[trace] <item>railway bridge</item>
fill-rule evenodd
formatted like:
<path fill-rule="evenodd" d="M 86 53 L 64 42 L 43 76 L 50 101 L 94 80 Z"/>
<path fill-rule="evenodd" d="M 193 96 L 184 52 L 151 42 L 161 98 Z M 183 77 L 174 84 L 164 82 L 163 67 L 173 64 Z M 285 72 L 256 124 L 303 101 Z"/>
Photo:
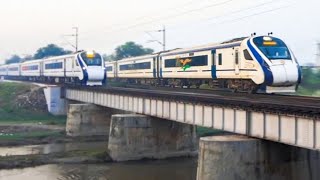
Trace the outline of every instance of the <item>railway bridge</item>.
<path fill-rule="evenodd" d="M 66 99 L 73 100 L 136 113 L 151 116 L 183 123 L 217 129 L 225 131 L 273 141 L 314 150 L 320 150 L 320 98 L 295 96 L 275 95 L 243 94 L 221 93 L 216 94 L 209 91 L 203 91 L 203 93 L 185 91 L 169 90 L 157 90 L 143 89 L 121 88 L 109 87 L 111 88 L 84 88 L 66 87 L 64 91 Z"/>
<path fill-rule="evenodd" d="M 177 130 L 180 135 L 178 144 L 174 144 L 175 148 L 181 150 L 176 155 L 185 153 L 186 148 L 190 148 L 186 139 L 190 139 L 194 143 L 194 133 L 191 127 L 200 126 L 216 129 L 257 139 L 268 140 L 261 143 L 249 138 L 230 136 L 232 142 L 236 141 L 237 146 L 233 146 L 227 143 L 230 139 L 218 140 L 214 138 L 201 138 L 200 143 L 198 173 L 198 179 L 210 179 L 218 176 L 210 174 L 211 169 L 217 166 L 208 165 L 208 160 L 217 161 L 217 154 L 226 155 L 221 162 L 228 162 L 227 158 L 233 155 L 229 162 L 235 166 L 253 163 L 253 164 L 269 162 L 270 157 L 274 155 L 274 159 L 287 161 L 288 154 L 298 154 L 287 149 L 279 148 L 274 153 L 263 149 L 270 146 L 271 141 L 276 142 L 277 146 L 311 150 L 314 154 L 307 153 L 308 158 L 315 159 L 320 166 L 320 98 L 311 97 L 280 95 L 252 94 L 238 94 L 222 92 L 214 92 L 209 90 L 156 88 L 149 89 L 137 88 L 107 87 L 76 87 L 66 86 L 61 88 L 56 87 L 61 94 L 61 98 L 73 101 L 86 103 L 85 108 L 78 109 L 70 104 L 68 119 L 72 116 L 81 117 L 88 116 L 88 114 L 83 114 L 87 106 L 107 107 L 117 110 L 116 114 L 123 112 L 131 112 L 139 115 L 114 115 L 111 122 L 109 136 L 113 136 L 113 140 L 109 138 L 109 149 L 111 156 L 120 161 L 125 160 L 136 159 L 126 153 L 135 153 L 144 157 L 157 157 L 153 155 L 147 155 L 151 146 L 159 145 L 159 139 L 152 144 L 151 142 L 154 134 L 150 133 L 150 128 L 161 129 L 163 127 L 152 127 L 153 125 L 158 126 L 160 121 L 173 122 L 185 126 Z M 106 110 L 92 110 L 91 116 L 96 116 Z M 172 137 L 172 126 L 164 132 Z M 268 154 L 268 159 L 260 159 L 261 154 Z M 242 171 L 244 178 L 248 173 L 248 168 Z M 157 123 L 150 122 L 147 117 L 152 119 L 156 118 Z M 251 174 L 255 174 L 256 168 L 251 168 Z M 229 171 L 223 175 L 237 174 Z M 146 130 L 140 131 L 136 129 L 140 127 Z M 156 150 L 159 156 L 161 148 Z M 136 143 L 140 146 L 130 147 Z M 78 126 L 82 123 L 72 123 Z M 90 131 L 89 129 L 84 127 L 85 131 Z M 98 122 L 97 126 L 103 126 Z M 244 144 L 242 148 L 238 144 Z M 169 138 L 164 135 L 163 139 Z M 126 151 L 125 155 L 120 153 Z M 78 113 L 82 116 L 74 115 Z M 140 134 L 139 138 L 135 134 Z M 260 160 L 256 160 L 259 155 Z M 233 168 L 229 164 L 228 168 Z"/>

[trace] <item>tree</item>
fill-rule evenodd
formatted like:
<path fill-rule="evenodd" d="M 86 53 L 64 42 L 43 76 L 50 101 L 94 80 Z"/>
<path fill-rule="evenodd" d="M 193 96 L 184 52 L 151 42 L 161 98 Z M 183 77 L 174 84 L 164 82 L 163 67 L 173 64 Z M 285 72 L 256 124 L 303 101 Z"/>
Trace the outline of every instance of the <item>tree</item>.
<path fill-rule="evenodd" d="M 104 60 L 107 61 L 115 61 L 116 60 L 114 55 L 112 54 L 110 55 L 104 54 L 103 57 Z"/>
<path fill-rule="evenodd" d="M 16 55 L 12 55 L 11 57 L 5 60 L 5 64 L 8 64 L 19 63 L 22 59 L 20 56 Z"/>
<path fill-rule="evenodd" d="M 72 53 L 71 51 L 65 50 L 62 48 L 54 44 L 50 44 L 45 47 L 39 48 L 35 54 L 34 57 L 34 59 L 41 59 L 47 57 L 54 56 L 58 56 Z"/>
<path fill-rule="evenodd" d="M 145 48 L 141 45 L 135 43 L 135 42 L 129 41 L 131 42 L 127 42 L 123 45 L 118 46 L 115 50 L 115 54 L 114 57 L 117 61 L 118 60 L 125 58 L 138 56 L 148 54 L 150 54 L 154 52 L 154 50 L 149 48 Z"/>
<path fill-rule="evenodd" d="M 31 55 L 25 55 L 22 59 L 21 61 L 23 62 L 32 60 L 35 58 Z"/>

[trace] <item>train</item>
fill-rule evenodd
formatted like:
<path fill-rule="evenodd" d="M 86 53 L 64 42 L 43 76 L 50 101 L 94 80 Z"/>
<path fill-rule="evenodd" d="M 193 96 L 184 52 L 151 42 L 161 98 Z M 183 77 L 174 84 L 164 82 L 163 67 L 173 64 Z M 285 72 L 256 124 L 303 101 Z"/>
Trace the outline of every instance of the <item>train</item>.
<path fill-rule="evenodd" d="M 21 80 L 37 81 L 41 82 L 58 83 L 70 83 L 79 85 L 96 86 L 100 86 L 106 83 L 106 74 L 104 65 L 104 61 L 101 55 L 94 51 L 81 51 L 72 54 L 41 59 L 28 61 L 22 63 L 18 63 L 5 65 L 0 65 L 0 76 L 10 79 Z"/>
<path fill-rule="evenodd" d="M 296 58 L 288 46 L 280 39 L 271 35 L 261 36 L 254 35 L 249 37 L 236 38 L 225 42 L 205 45 L 196 47 L 170 50 L 142 56 L 122 59 L 117 61 L 106 62 L 105 67 L 108 81 L 119 81 L 137 84 L 146 84 L 156 86 L 179 87 L 189 88 L 192 87 L 198 88 L 203 84 L 207 84 L 210 88 L 227 89 L 236 92 L 243 92 L 254 93 L 258 92 L 267 93 L 294 93 L 297 89 L 302 77 L 300 66 Z"/>
<path fill-rule="evenodd" d="M 108 62 L 104 62 L 102 56 L 94 51 L 83 51 L 68 55 L 47 58 L 38 60 L 34 60 L 21 63 L 5 65 L 0 65 L 0 76 L 13 79 L 47 82 L 64 83 L 71 83 L 80 85 L 95 86 L 100 86 L 104 84 L 108 81 L 117 81 L 136 84 L 145 84 L 153 86 L 162 86 L 188 88 L 193 87 L 198 88 L 202 85 L 207 84 L 210 88 L 226 89 L 236 92 L 243 92 L 254 93 L 258 92 L 267 93 L 295 93 L 302 79 L 301 69 L 296 58 L 290 49 L 281 39 L 269 35 L 265 36 L 254 36 L 237 38 L 219 43 L 211 44 L 189 48 L 176 49 L 135 57 Z"/>

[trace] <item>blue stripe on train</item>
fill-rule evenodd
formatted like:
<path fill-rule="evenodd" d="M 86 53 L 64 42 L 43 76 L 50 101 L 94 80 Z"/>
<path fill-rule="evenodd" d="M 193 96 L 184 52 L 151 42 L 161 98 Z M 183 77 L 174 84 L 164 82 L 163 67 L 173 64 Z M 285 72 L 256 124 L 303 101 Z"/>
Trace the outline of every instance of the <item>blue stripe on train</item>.
<path fill-rule="evenodd" d="M 84 76 L 84 77 L 82 81 L 85 83 L 88 81 L 88 73 L 86 67 L 84 70 L 84 66 L 85 67 L 80 58 L 80 54 L 78 54 L 77 59 L 78 61 Z"/>
<path fill-rule="evenodd" d="M 264 73 L 265 78 L 264 83 L 264 84 L 268 85 L 272 85 L 273 83 L 273 75 L 270 69 L 270 68 L 267 63 L 265 63 L 263 59 L 250 42 L 250 40 L 248 40 L 247 43 L 248 46 L 250 51 L 251 51 L 253 55 L 256 59 L 262 68 Z"/>
<path fill-rule="evenodd" d="M 216 75 L 217 70 L 216 69 L 216 65 L 212 65 L 211 72 L 212 79 L 217 79 L 217 73 Z"/>
<path fill-rule="evenodd" d="M 216 71 L 217 71 L 215 63 L 216 62 L 212 62 L 211 73 L 212 79 L 217 79 L 217 76 Z M 213 61 L 215 61 L 215 58 L 214 58 L 216 54 L 216 49 L 212 49 L 214 50 L 211 50 L 211 52 L 213 59 L 212 57 Z"/>

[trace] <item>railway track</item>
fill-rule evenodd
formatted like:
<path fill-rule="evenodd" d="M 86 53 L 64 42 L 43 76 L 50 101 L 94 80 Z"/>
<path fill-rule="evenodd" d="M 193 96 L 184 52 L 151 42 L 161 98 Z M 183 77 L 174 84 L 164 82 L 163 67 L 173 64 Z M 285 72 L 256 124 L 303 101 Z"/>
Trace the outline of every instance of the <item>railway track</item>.
<path fill-rule="evenodd" d="M 247 110 L 251 110 L 265 112 L 271 112 L 285 114 L 293 114 L 301 116 L 312 117 L 316 118 L 320 117 L 320 98 L 318 97 L 297 96 L 289 95 L 280 95 L 258 94 L 234 93 L 214 91 L 209 90 L 193 89 L 167 88 L 151 88 L 147 89 L 143 88 L 135 88 L 113 87 L 67 87 L 69 88 L 83 90 L 93 90 L 99 92 L 106 92 L 110 93 L 131 95 L 135 96 L 144 97 L 148 96 L 157 99 L 157 98 L 164 99 L 187 102 L 195 104 L 199 103 L 211 105 L 212 104 L 220 106 L 225 106 L 243 109 Z"/>

